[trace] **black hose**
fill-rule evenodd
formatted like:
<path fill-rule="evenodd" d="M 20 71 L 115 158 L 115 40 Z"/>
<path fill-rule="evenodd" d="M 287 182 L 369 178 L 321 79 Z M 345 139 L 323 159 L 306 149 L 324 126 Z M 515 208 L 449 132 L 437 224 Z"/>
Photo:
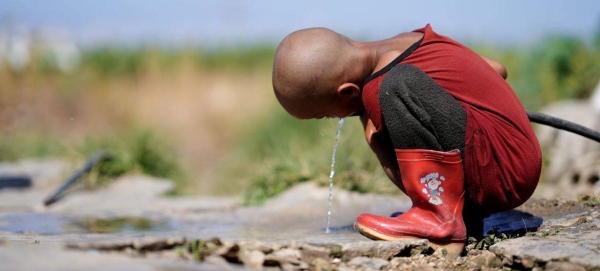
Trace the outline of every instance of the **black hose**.
<path fill-rule="evenodd" d="M 48 206 L 54 203 L 63 198 L 65 191 L 76 183 L 85 174 L 91 171 L 92 168 L 98 163 L 107 159 L 110 159 L 110 155 L 104 151 L 97 151 L 91 155 L 81 168 L 80 168 L 72 175 L 51 195 L 44 201 L 44 205 Z"/>
<path fill-rule="evenodd" d="M 574 133 L 593 140 L 599 142 L 600 142 L 600 134 L 599 132 L 569 121 L 554 117 L 544 114 L 532 111 L 527 110 L 527 115 L 532 123 L 533 122 L 549 126 Z"/>

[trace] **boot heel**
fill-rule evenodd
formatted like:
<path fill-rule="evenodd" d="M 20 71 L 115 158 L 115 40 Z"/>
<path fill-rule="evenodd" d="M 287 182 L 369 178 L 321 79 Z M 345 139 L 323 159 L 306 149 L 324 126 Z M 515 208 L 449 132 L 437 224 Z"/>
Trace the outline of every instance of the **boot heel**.
<path fill-rule="evenodd" d="M 463 241 L 463 243 L 438 243 L 431 241 L 429 241 L 430 245 L 433 249 L 437 251 L 439 249 L 444 249 L 448 252 L 448 256 L 455 258 L 459 257 L 462 253 L 464 249 L 465 245 Z"/>

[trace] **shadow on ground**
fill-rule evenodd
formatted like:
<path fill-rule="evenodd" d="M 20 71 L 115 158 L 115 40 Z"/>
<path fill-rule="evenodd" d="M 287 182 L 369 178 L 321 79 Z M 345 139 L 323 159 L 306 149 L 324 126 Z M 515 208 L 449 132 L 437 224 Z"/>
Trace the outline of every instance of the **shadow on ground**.
<path fill-rule="evenodd" d="M 544 222 L 543 218 L 535 216 L 530 213 L 518 210 L 510 210 L 494 214 L 485 219 L 484 222 L 483 235 L 486 236 L 492 232 L 503 233 L 516 233 L 522 235 L 526 234 L 528 232 L 535 232 Z"/>

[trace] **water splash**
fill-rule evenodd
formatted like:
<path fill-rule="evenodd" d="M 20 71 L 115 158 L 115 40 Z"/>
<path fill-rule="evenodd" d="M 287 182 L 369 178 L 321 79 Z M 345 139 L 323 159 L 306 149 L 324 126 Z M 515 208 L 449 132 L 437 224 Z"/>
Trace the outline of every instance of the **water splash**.
<path fill-rule="evenodd" d="M 332 156 L 331 171 L 330 169 L 329 181 L 330 185 L 329 186 L 329 199 L 327 217 L 327 221 L 326 234 L 327 234 L 331 233 L 330 229 L 331 207 L 332 206 L 333 178 L 335 173 L 334 168 L 335 163 L 336 159 L 336 152 L 341 129 L 344 123 L 344 118 L 339 119 L 339 124 L 335 139 L 335 141 Z"/>

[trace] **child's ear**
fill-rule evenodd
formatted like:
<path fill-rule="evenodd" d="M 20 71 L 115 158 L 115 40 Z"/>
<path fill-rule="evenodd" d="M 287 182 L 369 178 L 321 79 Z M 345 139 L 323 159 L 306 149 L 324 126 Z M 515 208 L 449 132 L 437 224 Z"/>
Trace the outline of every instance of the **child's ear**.
<path fill-rule="evenodd" d="M 340 86 L 339 86 L 337 90 L 338 96 L 345 98 L 351 98 L 360 96 L 360 89 L 356 84 L 350 83 L 345 83 Z"/>

